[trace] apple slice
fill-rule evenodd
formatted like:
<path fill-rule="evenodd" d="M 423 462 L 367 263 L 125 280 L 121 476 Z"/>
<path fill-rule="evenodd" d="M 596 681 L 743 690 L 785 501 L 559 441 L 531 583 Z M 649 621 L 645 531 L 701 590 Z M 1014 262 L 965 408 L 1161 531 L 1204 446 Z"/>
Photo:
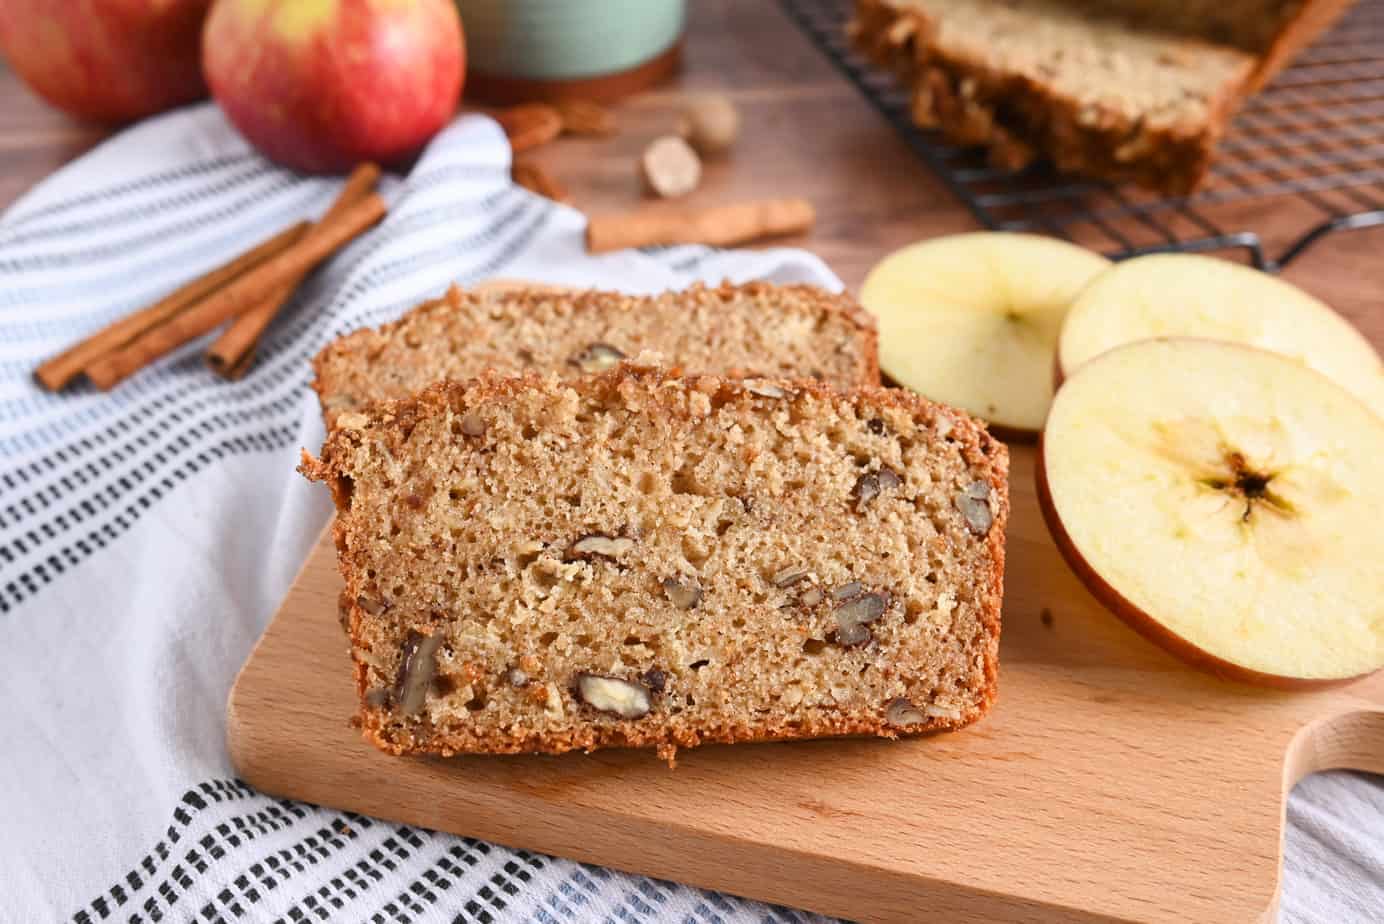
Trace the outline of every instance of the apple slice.
<path fill-rule="evenodd" d="M 1384 422 L 1355 397 L 1317 372 L 1276 354 L 1229 343 L 1176 338 L 1142 341 L 1107 352 L 1079 368 L 1056 394 L 1042 437 L 1037 470 L 1039 500 L 1050 530 L 1069 564 L 1097 598 L 1139 632 L 1194 665 L 1228 678 L 1283 687 L 1335 684 L 1373 672 L 1384 665 Z"/>
<path fill-rule="evenodd" d="M 1328 376 L 1365 401 L 1377 414 L 1384 414 L 1384 364 L 1368 341 L 1328 306 L 1294 286 L 1268 274 L 1219 259 L 1203 256 L 1163 254 L 1130 259 L 1102 274 L 1075 299 L 1063 325 L 1058 348 L 1059 376 L 1066 376 L 1089 359 L 1121 344 L 1157 337 L 1188 336 L 1243 343 L 1288 356 Z"/>
<path fill-rule="evenodd" d="M 963 408 L 1013 436 L 1035 435 L 1041 428 L 1052 396 L 1052 371 L 1057 337 L 1069 302 L 1091 279 L 1111 266 L 1107 259 L 1075 245 L 1047 237 L 1001 232 L 977 232 L 937 238 L 908 246 L 884 258 L 868 275 L 859 294 L 863 305 L 879 319 L 881 368 L 898 383 L 937 401 Z"/>

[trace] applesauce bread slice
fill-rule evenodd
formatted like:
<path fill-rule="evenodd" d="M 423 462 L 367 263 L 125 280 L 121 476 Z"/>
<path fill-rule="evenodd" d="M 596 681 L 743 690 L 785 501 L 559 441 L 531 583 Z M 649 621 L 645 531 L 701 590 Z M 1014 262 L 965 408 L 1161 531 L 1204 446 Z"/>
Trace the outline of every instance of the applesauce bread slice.
<path fill-rule="evenodd" d="M 849 298 L 814 286 L 755 283 L 693 288 L 644 297 L 604 291 L 572 291 L 533 287 L 464 291 L 454 287 L 442 298 L 424 303 L 393 323 L 348 334 L 326 347 L 314 360 L 315 386 L 329 427 L 341 412 L 362 408 L 374 400 L 405 397 L 436 381 L 470 379 L 489 369 L 504 374 L 555 372 L 568 378 L 608 368 L 621 359 L 652 351 L 690 371 L 737 376 L 753 374 L 822 379 L 843 387 L 880 383 L 874 320 Z"/>
<path fill-rule="evenodd" d="M 303 474 L 330 485 L 338 512 L 335 528 L 365 736 L 392 753 L 553 752 L 609 746 L 656 747 L 663 756 L 697 744 L 846 735 L 896 735 L 959 728 L 983 716 L 995 697 L 1007 499 L 1007 450 L 968 415 L 900 390 L 865 388 L 843 393 L 822 382 L 667 375 L 655 369 L 628 364 L 575 382 L 551 376 L 438 383 L 411 398 L 341 415 L 318 460 L 304 454 Z"/>

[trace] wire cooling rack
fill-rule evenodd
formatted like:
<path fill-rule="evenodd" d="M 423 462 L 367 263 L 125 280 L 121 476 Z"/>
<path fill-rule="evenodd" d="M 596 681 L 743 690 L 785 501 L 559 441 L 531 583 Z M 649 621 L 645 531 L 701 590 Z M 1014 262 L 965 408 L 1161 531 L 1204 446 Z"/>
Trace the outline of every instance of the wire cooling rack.
<path fill-rule="evenodd" d="M 1276 271 L 1332 232 L 1384 225 L 1384 0 L 1363 0 L 1330 32 L 1303 53 L 1268 86 L 1245 103 L 1224 138 L 1207 182 L 1191 197 L 1167 198 L 1140 189 L 1066 177 L 1041 164 L 1016 172 L 989 167 L 980 152 L 952 147 L 935 132 L 916 128 L 909 118 L 907 90 L 851 47 L 845 35 L 854 0 L 780 0 L 788 13 L 902 136 L 985 227 L 1000 230 L 1034 231 L 1073 239 L 1118 258 L 1153 252 L 1198 252 L 1241 248 L 1253 266 Z"/>

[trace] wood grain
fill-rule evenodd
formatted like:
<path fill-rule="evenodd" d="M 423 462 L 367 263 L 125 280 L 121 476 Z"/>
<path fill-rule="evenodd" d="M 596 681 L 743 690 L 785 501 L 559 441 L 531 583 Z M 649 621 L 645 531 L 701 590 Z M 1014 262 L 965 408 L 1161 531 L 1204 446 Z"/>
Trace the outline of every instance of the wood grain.
<path fill-rule="evenodd" d="M 862 920 L 929 920 L 1251 921 L 1267 914 L 1277 889 L 1284 800 L 1294 781 L 1329 766 L 1384 771 L 1384 677 L 1334 691 L 1290 695 L 1229 684 L 1193 672 L 1132 632 L 1090 598 L 1064 565 L 1042 524 L 1034 493 L 1032 449 L 1015 446 L 999 702 L 988 719 L 960 733 L 907 741 L 853 740 L 710 747 L 683 751 L 671 772 L 650 752 L 612 751 L 557 757 L 394 758 L 377 751 L 346 723 L 356 705 L 345 638 L 335 618 L 340 581 L 330 540 L 325 534 L 235 684 L 228 706 L 229 749 L 240 776 L 265 792 Z"/>

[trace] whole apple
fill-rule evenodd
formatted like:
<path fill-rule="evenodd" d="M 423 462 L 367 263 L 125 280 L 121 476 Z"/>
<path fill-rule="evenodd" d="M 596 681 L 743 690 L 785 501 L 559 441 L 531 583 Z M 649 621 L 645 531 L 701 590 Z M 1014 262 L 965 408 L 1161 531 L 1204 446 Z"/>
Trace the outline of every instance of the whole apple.
<path fill-rule="evenodd" d="M 23 80 L 50 103 L 74 115 L 109 122 L 133 120 L 207 95 L 200 65 L 200 33 L 210 0 L 0 0 L 0 50 Z"/>
<path fill-rule="evenodd" d="M 212 93 L 236 127 L 266 156 L 282 164 L 308 172 L 337 173 L 363 161 L 393 162 L 412 154 L 450 120 L 458 103 L 464 77 L 465 55 L 461 23 L 451 0 L 216 0 L 203 34 L 204 72 Z"/>

